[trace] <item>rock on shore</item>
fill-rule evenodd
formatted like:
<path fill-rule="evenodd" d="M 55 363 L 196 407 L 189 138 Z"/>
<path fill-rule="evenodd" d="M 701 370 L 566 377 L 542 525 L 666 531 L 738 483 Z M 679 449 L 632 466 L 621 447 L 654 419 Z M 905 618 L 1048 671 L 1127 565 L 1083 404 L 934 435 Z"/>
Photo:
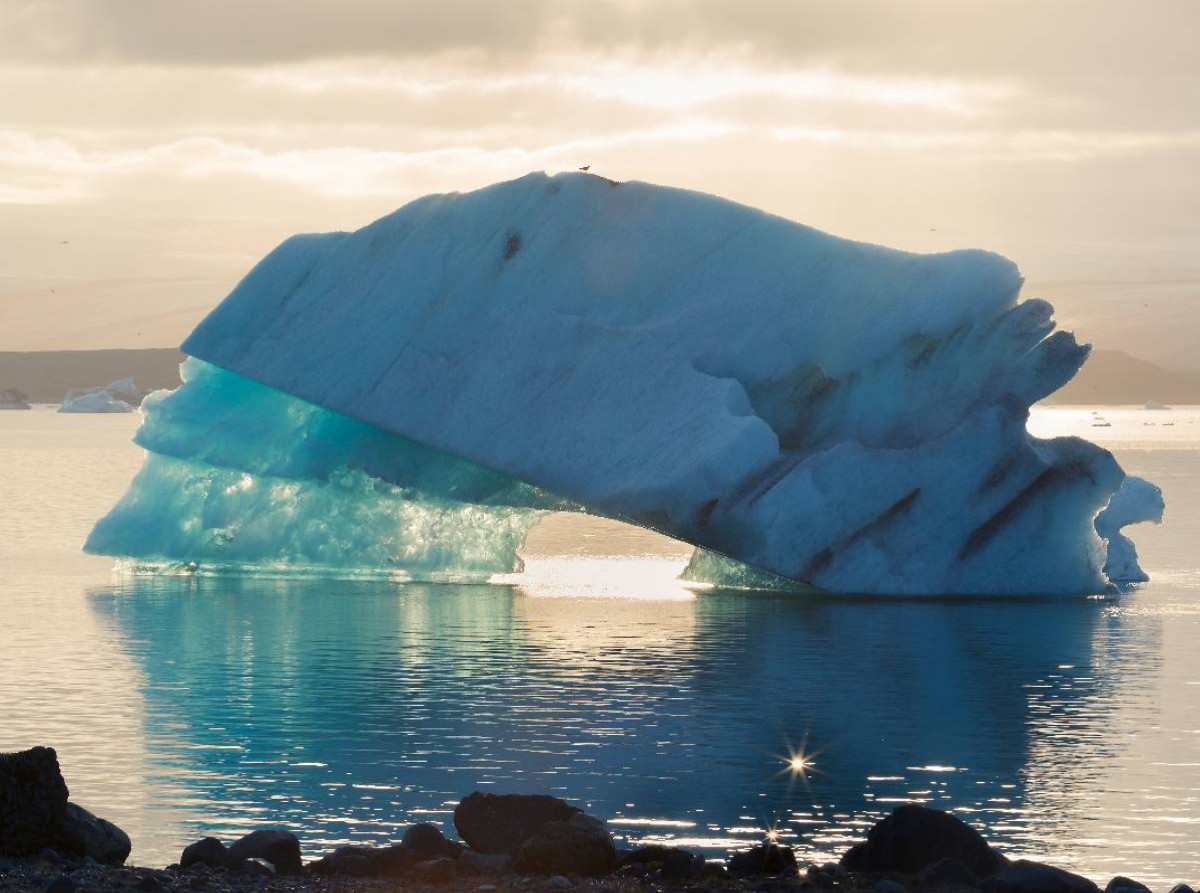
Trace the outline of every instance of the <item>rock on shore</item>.
<path fill-rule="evenodd" d="M 0 755 L 0 856 L 25 857 L 34 855 L 49 847 L 58 852 L 111 865 L 121 865 L 130 854 L 131 840 L 121 829 L 69 800 L 69 791 L 61 773 L 55 749 L 47 747 L 36 747 L 27 751 Z"/>
<path fill-rule="evenodd" d="M 1092 881 L 1059 868 L 1027 860 L 1010 861 L 967 824 L 951 814 L 912 804 L 897 807 L 836 863 L 799 867 L 792 849 L 771 840 L 734 854 L 727 865 L 708 861 L 686 849 L 657 845 L 619 851 L 603 821 L 560 799 L 544 796 L 472 793 L 458 804 L 453 821 L 464 843 L 448 839 L 435 823 L 410 826 L 399 843 L 381 847 L 348 846 L 303 865 L 299 837 L 286 829 L 259 829 L 228 845 L 213 837 L 185 846 L 178 863 L 162 870 L 120 868 L 129 852 L 129 839 L 121 830 L 71 803 L 53 749 L 36 748 L 21 753 L 0 755 L 0 891 L 70 893 L 101 889 L 189 893 L 304 893 L 372 893 L 399 889 L 440 890 L 449 893 L 658 893 L 671 885 L 690 893 L 1100 893 Z M 1151 893 L 1144 885 L 1123 876 L 1108 883 L 1105 893 Z M 1179 884 L 1171 893 L 1192 893 L 1191 888 Z"/>
<path fill-rule="evenodd" d="M 566 822 L 582 811 L 557 798 L 541 795 L 499 795 L 477 791 L 462 799 L 454 811 L 454 824 L 463 841 L 471 848 L 483 853 L 504 853 L 515 857 L 524 843 L 532 837 L 547 822 Z"/>

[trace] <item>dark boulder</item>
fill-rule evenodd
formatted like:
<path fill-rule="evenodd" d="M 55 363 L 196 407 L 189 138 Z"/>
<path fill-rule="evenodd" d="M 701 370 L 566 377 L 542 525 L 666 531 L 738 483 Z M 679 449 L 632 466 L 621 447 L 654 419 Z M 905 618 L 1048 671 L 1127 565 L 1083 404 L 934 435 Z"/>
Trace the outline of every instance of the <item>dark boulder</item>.
<path fill-rule="evenodd" d="M 543 795 L 526 795 L 518 794 L 500 795 L 476 791 L 462 800 L 454 810 L 454 823 L 459 835 L 468 846 L 481 853 L 505 853 L 515 857 L 523 845 L 547 822 L 565 822 L 582 811 L 560 799 Z"/>
<path fill-rule="evenodd" d="M 433 884 L 443 884 L 453 882 L 457 877 L 457 869 L 455 863 L 452 859 L 443 857 L 419 862 L 414 865 L 412 869 L 413 878 L 419 882 Z"/>
<path fill-rule="evenodd" d="M 441 858 L 457 859 L 463 849 L 460 843 L 448 840 L 437 826 L 431 823 L 420 823 L 407 828 L 401 843 L 413 856 L 415 863 Z"/>
<path fill-rule="evenodd" d="M 616 868 L 616 849 L 611 835 L 602 821 L 578 811 L 566 821 L 547 821 L 523 844 L 514 859 L 514 867 L 518 872 L 543 875 L 564 875 L 597 876 L 609 874 Z"/>
<path fill-rule="evenodd" d="M 0 856 L 22 857 L 34 855 L 56 842 L 65 817 L 69 792 L 62 776 L 54 748 L 36 747 L 23 752 L 0 754 Z"/>
<path fill-rule="evenodd" d="M 1143 884 L 1122 876 L 1118 876 L 1111 879 L 1105 889 L 1105 893 L 1151 893 L 1148 887 Z"/>
<path fill-rule="evenodd" d="M 498 877 L 508 874 L 512 868 L 512 858 L 506 854 L 493 854 L 479 853 L 466 848 L 458 857 L 457 864 L 460 873 L 479 876 Z"/>
<path fill-rule="evenodd" d="M 355 846 L 343 846 L 333 853 L 309 864 L 306 871 L 323 876 L 345 876 L 396 879 L 408 876 L 418 861 L 429 861 L 416 859 L 412 850 L 402 843 L 383 848 L 374 848 Z"/>
<path fill-rule="evenodd" d="M 68 801 L 69 792 L 62 776 L 55 751 L 46 747 L 36 747 L 30 750 L 11 754 L 0 754 L 0 856 L 33 856 L 49 847 L 74 858 L 90 858 L 109 865 L 123 864 L 132 846 L 128 835 L 115 825 Z"/>
<path fill-rule="evenodd" d="M 78 857 L 90 857 L 103 864 L 110 865 L 122 865 L 128 857 L 131 850 L 131 840 L 125 832 L 111 822 L 97 817 L 85 809 L 73 803 L 68 803 L 65 816 L 59 831 L 59 845 L 63 852 Z"/>
<path fill-rule="evenodd" d="M 214 868 L 227 868 L 230 864 L 229 852 L 223 842 L 214 837 L 206 837 L 187 846 L 182 853 L 178 864 L 181 869 L 188 869 L 195 865 L 201 864 Z"/>
<path fill-rule="evenodd" d="M 302 866 L 299 840 L 293 833 L 280 829 L 263 829 L 254 831 L 235 842 L 229 849 L 229 858 L 233 864 L 240 865 L 245 859 L 261 859 L 271 864 L 279 875 L 297 875 L 301 873 Z"/>
<path fill-rule="evenodd" d="M 377 851 L 367 847 L 343 846 L 332 853 L 305 866 L 308 872 L 323 876 L 340 876 L 363 877 L 371 876 L 372 861 Z"/>
<path fill-rule="evenodd" d="M 1020 859 L 1010 864 L 992 877 L 985 879 L 980 886 L 984 893 L 1099 893 L 1099 888 L 1090 880 L 1058 868 L 1040 863 Z"/>
<path fill-rule="evenodd" d="M 943 859 L 928 866 L 920 872 L 919 881 L 921 887 L 930 889 L 955 886 L 964 887 L 978 887 L 978 877 L 967 865 L 955 859 Z"/>
<path fill-rule="evenodd" d="M 640 847 L 620 855 L 619 866 L 623 868 L 630 866 L 641 866 L 661 872 L 663 878 L 675 880 L 700 879 L 703 875 L 705 863 L 703 857 L 684 849 L 654 844 Z"/>
<path fill-rule="evenodd" d="M 842 856 L 841 863 L 847 869 L 857 872 L 917 872 L 944 859 L 953 859 L 965 865 L 979 877 L 990 877 L 1007 864 L 1007 860 L 989 846 L 980 834 L 964 822 L 949 813 L 913 804 L 897 807 L 889 816 L 872 826 L 866 841 L 853 847 Z"/>
<path fill-rule="evenodd" d="M 372 860 L 372 875 L 377 877 L 390 878 L 398 878 L 410 872 L 416 860 L 410 850 L 402 844 L 396 844 L 377 851 Z"/>
<path fill-rule="evenodd" d="M 736 853 L 729 860 L 728 869 L 733 875 L 746 876 L 771 875 L 796 872 L 796 861 L 792 848 L 772 843 L 764 843 L 744 851 Z"/>

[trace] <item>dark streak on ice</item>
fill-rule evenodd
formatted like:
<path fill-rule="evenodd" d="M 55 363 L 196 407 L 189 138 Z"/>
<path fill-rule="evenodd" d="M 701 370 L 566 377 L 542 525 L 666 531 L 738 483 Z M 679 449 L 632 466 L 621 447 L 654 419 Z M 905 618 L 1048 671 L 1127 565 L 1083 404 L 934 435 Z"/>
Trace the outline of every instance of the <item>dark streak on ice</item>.
<path fill-rule="evenodd" d="M 921 488 L 917 487 L 872 520 L 838 542 L 821 550 L 814 556 L 805 569 L 802 579 L 811 580 L 821 571 L 830 564 L 838 552 L 842 551 L 865 537 L 869 537 L 883 529 L 910 509 L 920 494 Z"/>
<path fill-rule="evenodd" d="M 984 494 L 994 489 L 1002 483 L 1009 475 L 1012 471 L 1016 461 L 1015 457 L 1010 456 L 1003 461 L 994 466 L 981 483 L 979 489 L 980 493 Z"/>
<path fill-rule="evenodd" d="M 521 248 L 522 244 L 522 240 L 519 233 L 510 233 L 507 237 L 503 254 L 503 258 L 506 262 L 516 255 Z"/>
<path fill-rule="evenodd" d="M 1054 486 L 1082 477 L 1094 480 L 1084 463 L 1074 462 L 1066 465 L 1051 467 L 1042 472 L 1016 496 L 973 531 L 968 537 L 958 555 L 960 560 L 967 558 L 984 547 L 1006 526 L 1020 515 L 1040 494 Z"/>

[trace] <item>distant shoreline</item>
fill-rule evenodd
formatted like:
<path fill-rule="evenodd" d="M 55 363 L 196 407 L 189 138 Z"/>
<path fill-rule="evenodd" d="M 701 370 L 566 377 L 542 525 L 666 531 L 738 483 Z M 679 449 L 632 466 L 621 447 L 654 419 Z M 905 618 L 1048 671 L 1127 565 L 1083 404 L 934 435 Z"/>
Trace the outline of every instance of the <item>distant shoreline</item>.
<path fill-rule="evenodd" d="M 68 389 L 101 386 L 119 379 L 132 377 L 143 390 L 177 387 L 179 383 L 178 366 L 186 357 L 177 347 L 51 351 L 0 351 L 0 388 L 18 388 L 34 403 L 58 403 Z M 1081 371 L 1061 389 L 1039 403 L 1050 406 L 1073 405 L 1098 406 L 1144 405 L 1148 403 L 1200 405 L 1200 373 L 1166 369 L 1119 351 L 1095 350 Z"/>
<path fill-rule="evenodd" d="M 143 349 L 113 349 L 66 351 L 0 351 L 0 389 L 15 388 L 25 393 L 31 403 L 59 403 L 68 389 L 98 387 L 123 378 L 132 378 L 143 391 L 179 386 L 179 366 L 186 356 L 176 348 L 147 348 Z"/>

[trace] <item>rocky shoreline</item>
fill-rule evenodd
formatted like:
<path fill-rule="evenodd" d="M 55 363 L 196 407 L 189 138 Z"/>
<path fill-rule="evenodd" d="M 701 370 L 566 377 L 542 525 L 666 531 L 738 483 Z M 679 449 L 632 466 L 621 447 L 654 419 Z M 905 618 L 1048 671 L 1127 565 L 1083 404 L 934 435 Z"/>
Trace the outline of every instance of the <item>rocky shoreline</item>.
<path fill-rule="evenodd" d="M 603 821 L 556 797 L 475 792 L 461 799 L 452 817 L 459 840 L 450 839 L 432 822 L 410 826 L 399 843 L 384 847 L 343 847 L 315 861 L 303 863 L 299 838 L 284 829 L 259 829 L 229 844 L 210 837 L 185 846 L 177 863 L 160 870 L 125 866 L 132 844 L 122 830 L 71 802 L 53 749 L 42 747 L 0 757 L 0 891 L 63 893 L 106 891 L 233 893 L 252 890 L 267 893 L 364 893 L 399 890 L 489 893 L 658 893 L 668 888 L 690 893 L 919 893 L 934 890 L 957 893 L 1100 893 L 1090 879 L 1038 862 L 1008 859 L 957 816 L 913 804 L 900 806 L 870 830 L 867 840 L 849 849 L 836 864 L 799 865 L 791 848 L 766 840 L 719 864 L 680 848 L 656 845 L 619 849 Z M 1104 893 L 1151 893 L 1146 886 L 1120 876 L 1107 882 Z M 1194 893 L 1180 883 L 1170 893 Z"/>

